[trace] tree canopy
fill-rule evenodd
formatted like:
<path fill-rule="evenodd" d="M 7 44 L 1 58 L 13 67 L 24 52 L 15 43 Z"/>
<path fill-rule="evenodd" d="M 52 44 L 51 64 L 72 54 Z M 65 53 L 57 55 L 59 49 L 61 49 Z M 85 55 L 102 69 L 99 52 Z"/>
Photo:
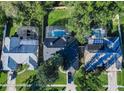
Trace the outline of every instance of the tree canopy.
<path fill-rule="evenodd" d="M 14 2 L 0 2 L 0 6 L 5 13 L 7 17 L 9 17 L 13 18 L 15 22 L 20 24 L 22 23 L 26 25 L 36 25 L 36 24 L 38 25 L 42 23 L 42 20 L 45 13 L 45 11 L 43 11 L 43 5 L 39 2 L 38 1 L 34 2 L 25 2 L 19 1 L 21 2 L 16 2 L 12 1 Z"/>
<path fill-rule="evenodd" d="M 68 29 L 75 32 L 76 34 L 76 36 L 80 43 L 85 43 L 85 37 L 88 35 L 90 35 L 91 29 L 91 28 L 96 27 L 105 27 L 106 29 L 106 26 L 112 19 L 115 15 L 121 13 L 124 9 L 123 5 L 122 5 L 124 2 L 120 2 L 108 1 L 104 2 L 106 1 L 101 2 L 97 1 L 84 1 L 80 2 L 66 2 L 65 4 L 70 7 L 72 8 L 70 12 L 71 14 L 71 16 L 69 20 L 68 19 L 68 23 L 67 25 Z"/>
<path fill-rule="evenodd" d="M 77 87 L 79 90 L 88 91 L 97 91 L 103 88 L 102 83 L 103 82 L 99 79 L 97 74 L 92 72 L 91 73 L 87 73 L 85 72 L 83 67 L 81 67 L 76 73 L 74 77 L 74 81 L 77 86 Z"/>

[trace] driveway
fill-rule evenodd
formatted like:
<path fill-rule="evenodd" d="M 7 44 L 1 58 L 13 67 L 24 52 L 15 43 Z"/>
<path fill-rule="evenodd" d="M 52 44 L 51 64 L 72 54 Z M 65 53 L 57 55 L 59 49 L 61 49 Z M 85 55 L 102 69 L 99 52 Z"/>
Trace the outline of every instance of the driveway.
<path fill-rule="evenodd" d="M 67 72 L 66 74 L 66 78 L 67 82 L 66 89 L 64 90 L 69 91 L 76 91 L 76 85 L 74 83 L 73 78 L 74 72 L 75 74 L 75 70 L 72 66 Z M 70 83 L 69 77 L 69 73 L 68 73 L 69 71 L 72 75 L 71 81 L 72 80 Z"/>
<path fill-rule="evenodd" d="M 9 71 L 8 73 L 7 84 L 7 91 L 16 91 L 16 85 L 15 87 L 16 83 L 16 77 L 13 77 L 13 72 Z"/>
<path fill-rule="evenodd" d="M 117 91 L 118 90 L 117 81 L 117 71 L 108 71 L 108 91 Z"/>

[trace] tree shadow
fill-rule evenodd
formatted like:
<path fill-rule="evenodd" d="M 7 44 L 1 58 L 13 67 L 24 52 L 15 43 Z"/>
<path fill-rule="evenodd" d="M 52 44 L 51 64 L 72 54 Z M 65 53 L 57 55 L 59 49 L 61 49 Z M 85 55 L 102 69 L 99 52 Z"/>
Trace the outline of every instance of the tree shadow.
<path fill-rule="evenodd" d="M 62 26 L 64 26 L 65 27 L 68 22 L 68 18 L 62 18 L 64 19 L 60 19 L 52 23 L 51 25 Z"/>
<path fill-rule="evenodd" d="M 13 19 L 10 17 L 8 17 L 7 20 L 7 27 L 6 36 L 9 36 L 10 34 L 11 29 L 13 25 Z"/>

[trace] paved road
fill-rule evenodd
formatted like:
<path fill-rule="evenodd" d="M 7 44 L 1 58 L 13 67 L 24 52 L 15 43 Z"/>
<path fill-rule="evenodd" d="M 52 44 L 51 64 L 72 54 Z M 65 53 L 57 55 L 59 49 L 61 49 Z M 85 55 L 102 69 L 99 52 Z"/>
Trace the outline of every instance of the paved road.
<path fill-rule="evenodd" d="M 16 83 L 16 78 L 12 79 L 12 75 L 10 74 L 12 74 L 9 70 L 8 74 L 7 83 L 9 86 L 8 85 L 6 90 L 9 91 L 16 91 L 16 85 L 15 87 Z"/>

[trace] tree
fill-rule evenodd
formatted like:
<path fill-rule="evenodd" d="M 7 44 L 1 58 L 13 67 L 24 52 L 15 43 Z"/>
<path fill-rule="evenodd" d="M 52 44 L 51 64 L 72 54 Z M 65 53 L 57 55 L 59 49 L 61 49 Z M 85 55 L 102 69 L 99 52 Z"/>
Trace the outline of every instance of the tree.
<path fill-rule="evenodd" d="M 6 18 L 5 12 L 3 11 L 1 7 L 0 8 L 0 39 L 2 37 L 3 33 L 4 25 Z"/>
<path fill-rule="evenodd" d="M 101 79 L 100 81 L 97 74 L 92 72 L 88 73 L 85 72 L 83 67 L 81 67 L 76 73 L 74 77 L 75 77 L 74 80 L 74 81 L 78 88 L 79 89 L 85 91 L 89 91 L 87 90 L 92 91 L 100 90 L 102 87 L 103 89 L 102 84 Z"/>
<path fill-rule="evenodd" d="M 26 87 L 26 90 L 32 91 L 30 90 L 35 91 L 42 91 L 46 90 L 46 87 L 48 83 L 45 73 L 44 68 L 43 70 L 44 67 L 43 66 L 45 65 L 41 65 L 41 67 L 40 65 L 36 72 L 36 75 L 30 77 L 26 82 L 27 86 L 28 85 L 30 84 L 31 86 L 30 87 Z"/>
<path fill-rule="evenodd" d="M 12 1 L 14 2 L 0 2 L 0 5 L 3 11 L 5 11 L 6 16 L 9 17 L 13 18 L 15 22 L 20 24 L 21 23 L 25 24 L 26 25 L 31 25 L 35 26 L 33 25 L 38 25 L 42 23 L 43 18 L 45 11 L 44 13 L 43 7 L 40 2 L 36 1 L 37 2 L 32 2 L 26 1 L 28 2 L 24 2 L 18 1 L 20 2 L 16 2 Z"/>
<path fill-rule="evenodd" d="M 45 74 L 46 77 L 49 82 L 49 83 L 53 83 L 55 80 L 59 78 L 58 75 L 58 69 L 62 62 L 62 57 L 58 54 L 56 54 L 46 62 L 44 63 L 44 67 L 43 67 Z"/>
<path fill-rule="evenodd" d="M 24 21 L 23 23 L 26 25 L 38 25 L 42 23 L 43 17 L 45 13 L 45 11 L 43 11 L 43 7 L 40 2 L 36 1 L 37 2 L 19 2 L 17 5 L 18 9 L 19 7 L 20 15 L 21 13 L 24 18 L 23 22 Z"/>
<path fill-rule="evenodd" d="M 55 80 L 59 78 L 58 75 L 58 67 L 59 67 L 61 63 L 60 60 L 61 62 L 60 55 L 59 54 L 55 54 L 55 55 L 46 62 L 45 62 L 39 66 L 35 76 L 31 77 L 29 77 L 31 78 L 27 80 L 27 84 L 28 84 L 32 85 L 26 89 L 29 90 L 46 90 L 47 84 L 53 84 L 51 83 L 55 82 Z"/>
<path fill-rule="evenodd" d="M 117 5 L 120 4 L 120 2 L 114 2 L 115 1 L 108 2 L 110 1 L 106 2 L 92 1 L 84 1 L 82 2 L 70 2 L 64 3 L 68 6 L 71 7 L 70 14 L 71 12 L 71 17 L 68 21 L 68 22 L 67 26 L 69 30 L 74 31 L 76 34 L 76 36 L 80 43 L 84 44 L 86 42 L 85 37 L 91 33 L 91 28 L 96 27 L 105 27 L 106 29 L 106 26 L 111 19 L 112 21 L 113 16 L 121 12 L 122 11 L 123 11 L 122 5 L 120 6 Z M 122 1 L 121 4 L 122 3 L 123 3 Z"/>

